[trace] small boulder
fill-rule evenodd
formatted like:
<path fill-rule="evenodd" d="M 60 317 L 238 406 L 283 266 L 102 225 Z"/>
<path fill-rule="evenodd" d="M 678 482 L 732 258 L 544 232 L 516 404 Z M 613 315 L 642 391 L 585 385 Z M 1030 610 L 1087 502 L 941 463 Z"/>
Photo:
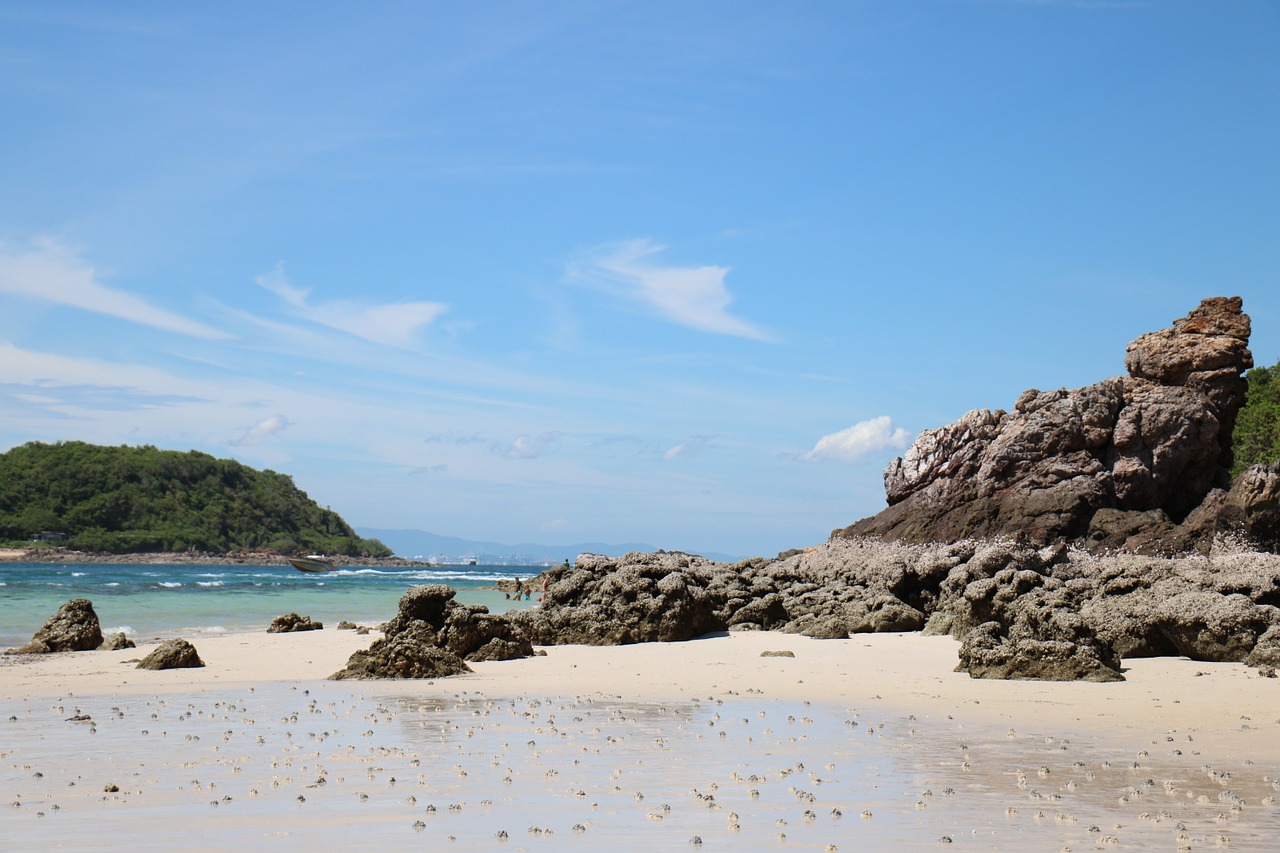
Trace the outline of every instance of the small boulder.
<path fill-rule="evenodd" d="M 323 629 L 323 622 L 314 621 L 308 616 L 301 616 L 295 612 L 276 617 L 267 629 L 267 633 L 280 633 L 319 630 Z"/>
<path fill-rule="evenodd" d="M 113 651 L 134 648 L 136 647 L 136 643 L 128 638 L 124 632 L 117 632 L 108 638 L 99 646 L 99 650 Z"/>
<path fill-rule="evenodd" d="M 196 668 L 205 666 L 194 646 L 187 640 L 179 638 L 163 642 L 137 664 L 137 668 L 151 670 L 162 670 L 180 668 Z"/>

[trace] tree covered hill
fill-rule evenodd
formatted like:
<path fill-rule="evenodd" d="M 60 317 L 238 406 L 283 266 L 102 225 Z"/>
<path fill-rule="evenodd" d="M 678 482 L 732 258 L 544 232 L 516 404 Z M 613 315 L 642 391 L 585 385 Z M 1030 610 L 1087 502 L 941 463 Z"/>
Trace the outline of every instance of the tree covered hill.
<path fill-rule="evenodd" d="M 232 460 L 222 460 L 203 453 L 160 450 L 152 446 L 99 446 L 82 442 L 30 443 L 0 453 L 0 539 L 26 541 L 43 532 L 63 533 L 68 548 L 108 552 L 269 550 L 284 554 L 314 552 L 355 556 L 387 556 L 391 553 L 379 540 L 362 538 L 337 514 L 316 504 L 286 476 L 270 470 L 259 471 Z"/>

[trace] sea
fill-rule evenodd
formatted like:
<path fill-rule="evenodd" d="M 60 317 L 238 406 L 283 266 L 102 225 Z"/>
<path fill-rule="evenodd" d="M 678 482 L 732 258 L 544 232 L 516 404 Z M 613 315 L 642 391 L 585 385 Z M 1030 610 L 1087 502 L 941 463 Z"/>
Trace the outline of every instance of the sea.
<path fill-rule="evenodd" d="M 536 600 L 513 601 L 495 587 L 498 580 L 529 579 L 541 571 L 541 567 L 481 565 L 392 567 L 386 566 L 345 566 L 326 574 L 306 574 L 286 565 L 226 564 L 30 563 L 0 563 L 0 650 L 21 646 L 70 598 L 88 598 L 93 604 L 105 636 L 122 631 L 136 642 L 181 637 L 193 640 L 203 635 L 264 631 L 276 616 L 294 612 L 333 627 L 341 620 L 373 626 L 394 617 L 401 595 L 413 586 L 443 583 L 457 590 L 456 602 L 486 605 L 493 614 L 536 606 Z"/>

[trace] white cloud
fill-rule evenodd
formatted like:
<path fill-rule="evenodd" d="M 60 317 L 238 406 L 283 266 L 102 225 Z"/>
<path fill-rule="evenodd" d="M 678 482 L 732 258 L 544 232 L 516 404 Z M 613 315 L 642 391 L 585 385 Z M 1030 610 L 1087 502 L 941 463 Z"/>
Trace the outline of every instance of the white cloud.
<path fill-rule="evenodd" d="M 157 307 L 130 293 L 105 286 L 98 281 L 96 270 L 85 262 L 79 254 L 53 239 L 43 238 L 34 242 L 34 247 L 24 250 L 0 243 L 0 292 L 69 306 L 126 320 L 138 324 L 205 339 L 226 339 L 228 335 L 211 327 Z"/>
<path fill-rule="evenodd" d="M 516 437 L 503 454 L 509 458 L 518 459 L 532 459 L 542 455 L 559 438 L 559 431 L 543 432 L 535 436 L 521 435 Z"/>
<path fill-rule="evenodd" d="M 638 239 L 598 248 L 585 254 L 569 271 L 570 278 L 616 296 L 644 303 L 672 322 L 703 331 L 765 341 L 772 340 L 767 332 L 751 323 L 727 313 L 733 299 L 724 282 L 730 268 L 715 266 L 691 267 L 666 267 L 655 264 L 652 258 L 666 248 L 646 239 Z"/>
<path fill-rule="evenodd" d="M 846 462 L 856 462 L 867 453 L 888 448 L 902 449 L 908 446 L 910 436 L 904 428 L 893 429 L 890 416 L 882 416 L 870 420 L 859 422 L 849 428 L 821 437 L 811 450 L 800 455 L 800 459 L 808 461 L 831 460 Z"/>
<path fill-rule="evenodd" d="M 265 419 L 251 428 L 238 438 L 228 443 L 233 446 L 253 446 L 262 444 L 270 438 L 292 424 L 284 415 L 275 415 Z"/>
<path fill-rule="evenodd" d="M 666 450 L 662 455 L 663 461 L 672 461 L 680 457 L 693 455 L 710 445 L 711 436 L 695 435 L 687 438 Z"/>
<path fill-rule="evenodd" d="M 308 303 L 309 289 L 294 286 L 279 264 L 273 271 L 255 277 L 256 283 L 278 296 L 294 309 L 295 314 L 305 319 L 375 343 L 402 346 L 410 344 L 420 328 L 432 322 L 448 309 L 443 303 L 419 301 L 402 302 L 379 305 L 370 305 L 353 300 L 339 300 L 313 305 Z"/>

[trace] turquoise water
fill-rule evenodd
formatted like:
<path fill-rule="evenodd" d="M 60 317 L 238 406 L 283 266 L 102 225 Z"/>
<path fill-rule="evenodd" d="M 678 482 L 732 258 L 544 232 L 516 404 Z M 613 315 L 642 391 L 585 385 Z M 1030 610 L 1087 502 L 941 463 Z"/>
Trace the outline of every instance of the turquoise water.
<path fill-rule="evenodd" d="M 275 617 L 293 611 L 332 626 L 344 619 L 358 623 L 379 623 L 394 616 L 401 595 L 412 586 L 438 582 L 456 588 L 458 602 L 487 605 L 494 614 L 535 605 L 535 601 L 515 603 L 493 588 L 498 579 L 529 578 L 539 571 L 534 567 L 484 566 L 347 567 L 322 575 L 301 573 L 289 566 L 256 565 L 0 563 L 0 649 L 23 645 L 69 598 L 91 599 L 105 634 L 123 631 L 135 640 L 264 630 Z"/>

